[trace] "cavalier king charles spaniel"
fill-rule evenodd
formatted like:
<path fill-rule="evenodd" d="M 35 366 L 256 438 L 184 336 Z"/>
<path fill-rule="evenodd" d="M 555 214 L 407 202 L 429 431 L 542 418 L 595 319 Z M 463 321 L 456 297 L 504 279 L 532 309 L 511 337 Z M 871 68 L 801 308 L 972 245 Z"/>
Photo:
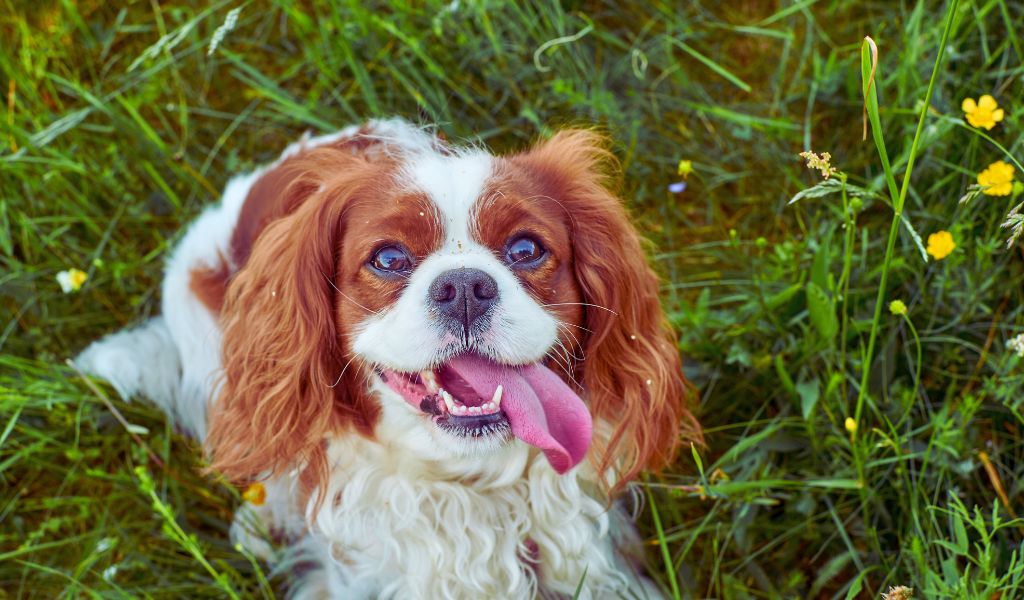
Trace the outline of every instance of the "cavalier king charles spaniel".
<path fill-rule="evenodd" d="M 660 308 L 657 282 L 622 204 L 609 188 L 609 172 L 617 167 L 601 135 L 570 129 L 515 155 L 495 156 L 478 147 L 458 147 L 402 120 L 383 120 L 296 142 L 275 163 L 229 181 L 220 204 L 210 206 L 185 232 L 167 264 L 160 316 L 92 344 L 77 360 L 86 371 L 108 379 L 122 396 L 145 395 L 205 445 L 214 470 L 239 483 L 262 482 L 266 502 L 244 502 L 231 528 L 235 540 L 294 575 L 293 593 L 307 597 L 362 598 L 547 598 L 661 597 L 659 589 L 641 575 L 636 532 L 623 506 L 622 493 L 641 470 L 666 466 L 682 441 L 700 441 L 700 428 L 691 414 L 675 337 Z"/>

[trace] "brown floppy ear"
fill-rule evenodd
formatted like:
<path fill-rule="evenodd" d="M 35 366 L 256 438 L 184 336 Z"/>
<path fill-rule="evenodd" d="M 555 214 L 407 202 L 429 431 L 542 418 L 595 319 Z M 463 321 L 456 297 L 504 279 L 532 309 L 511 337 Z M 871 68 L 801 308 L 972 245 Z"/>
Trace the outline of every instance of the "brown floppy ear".
<path fill-rule="evenodd" d="M 315 173 L 326 171 L 321 159 L 321 168 L 295 174 L 278 201 L 292 211 L 270 223 L 257 237 L 247 261 L 230 282 L 222 315 L 223 338 L 222 351 L 223 376 L 218 396 L 210 411 L 210 429 L 205 445 L 212 458 L 211 468 L 238 482 L 301 467 L 307 487 L 325 481 L 328 467 L 323 439 L 328 432 L 352 425 L 368 433 L 377 411 L 351 376 L 342 379 L 344 349 L 336 316 L 335 288 L 338 244 L 343 231 L 343 213 L 349 191 L 356 182 L 321 182 Z M 345 172 L 336 163 L 327 172 Z M 332 156 L 326 149 L 319 154 Z"/>
<path fill-rule="evenodd" d="M 617 472 L 616 488 L 635 478 L 641 470 L 663 468 L 673 460 L 681 441 L 703 442 L 699 425 L 691 412 L 691 391 L 684 378 L 675 334 L 668 325 L 659 302 L 659 281 L 646 260 L 638 236 L 621 201 L 608 189 L 618 165 L 602 136 L 589 130 L 564 130 L 523 156 L 554 198 L 564 205 L 570 215 L 575 272 L 584 297 L 586 335 L 580 380 L 595 419 L 595 456 L 600 474 L 611 468 Z M 602 431 L 602 422 L 611 425 L 611 431 Z"/>

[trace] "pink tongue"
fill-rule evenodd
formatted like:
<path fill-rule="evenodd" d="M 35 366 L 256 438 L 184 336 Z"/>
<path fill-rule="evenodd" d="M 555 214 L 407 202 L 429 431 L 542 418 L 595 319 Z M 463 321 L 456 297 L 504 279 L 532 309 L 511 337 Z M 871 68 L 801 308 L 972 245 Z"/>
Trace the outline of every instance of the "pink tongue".
<path fill-rule="evenodd" d="M 513 434 L 521 440 L 543 451 L 553 468 L 559 473 L 564 473 L 577 464 L 585 457 L 591 439 L 592 427 L 591 417 L 585 403 L 554 372 L 538 363 L 519 367 L 504 366 L 475 355 L 463 355 L 453 359 L 447 364 L 483 398 L 489 399 L 498 385 L 503 386 L 501 406 L 510 423 Z"/>

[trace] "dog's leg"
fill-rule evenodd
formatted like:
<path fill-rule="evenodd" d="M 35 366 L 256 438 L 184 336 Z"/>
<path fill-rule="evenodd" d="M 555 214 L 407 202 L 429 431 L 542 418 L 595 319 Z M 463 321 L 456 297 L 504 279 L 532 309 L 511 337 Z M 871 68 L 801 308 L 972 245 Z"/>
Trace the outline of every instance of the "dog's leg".
<path fill-rule="evenodd" d="M 178 353 L 164 317 L 159 316 L 150 319 L 138 326 L 111 334 L 89 345 L 74 361 L 84 372 L 106 379 L 125 400 L 138 396 L 144 396 L 166 411 L 171 410 L 180 386 L 181 370 Z"/>

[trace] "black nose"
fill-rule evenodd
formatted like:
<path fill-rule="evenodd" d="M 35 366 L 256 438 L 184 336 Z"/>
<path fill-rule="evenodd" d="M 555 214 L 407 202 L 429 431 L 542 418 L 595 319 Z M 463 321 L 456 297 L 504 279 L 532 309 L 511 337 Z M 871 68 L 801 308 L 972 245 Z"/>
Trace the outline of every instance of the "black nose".
<path fill-rule="evenodd" d="M 429 292 L 431 300 L 440 313 L 450 320 L 450 325 L 461 329 L 460 333 L 468 334 L 472 325 L 480 318 L 496 303 L 498 296 L 498 288 L 494 279 L 481 269 L 451 269 L 443 273 L 431 284 Z"/>

